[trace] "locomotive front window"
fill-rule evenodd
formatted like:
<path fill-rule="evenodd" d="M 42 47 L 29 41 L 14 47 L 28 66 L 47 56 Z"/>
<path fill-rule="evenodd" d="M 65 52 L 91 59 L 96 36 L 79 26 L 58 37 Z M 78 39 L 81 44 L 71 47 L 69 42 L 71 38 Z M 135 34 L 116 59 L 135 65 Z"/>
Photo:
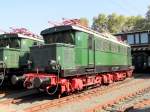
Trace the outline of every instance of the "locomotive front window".
<path fill-rule="evenodd" d="M 15 48 L 19 49 L 20 47 L 20 39 L 16 38 L 0 38 L 0 47 L 13 48 Z"/>
<path fill-rule="evenodd" d="M 56 43 L 60 43 L 73 44 L 74 46 L 75 42 L 75 38 L 74 40 L 75 36 L 73 35 L 75 35 L 73 31 L 66 31 L 64 32 L 59 32 L 51 34 L 45 35 L 44 37 L 46 44 Z"/>

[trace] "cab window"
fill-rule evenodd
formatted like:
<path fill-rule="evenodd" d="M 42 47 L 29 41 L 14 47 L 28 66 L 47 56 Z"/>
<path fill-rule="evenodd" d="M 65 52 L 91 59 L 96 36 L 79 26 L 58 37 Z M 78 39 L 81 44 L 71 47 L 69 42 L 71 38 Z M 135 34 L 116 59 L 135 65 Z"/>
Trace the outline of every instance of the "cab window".
<path fill-rule="evenodd" d="M 64 32 L 59 32 L 51 34 L 50 34 L 43 36 L 46 43 L 46 44 L 57 43 L 63 43 L 70 44 L 74 45 L 75 43 L 75 35 L 73 31 L 62 31 Z"/>
<path fill-rule="evenodd" d="M 20 47 L 20 39 L 18 38 L 0 38 L 0 47 L 12 48 L 16 48 L 19 49 Z"/>

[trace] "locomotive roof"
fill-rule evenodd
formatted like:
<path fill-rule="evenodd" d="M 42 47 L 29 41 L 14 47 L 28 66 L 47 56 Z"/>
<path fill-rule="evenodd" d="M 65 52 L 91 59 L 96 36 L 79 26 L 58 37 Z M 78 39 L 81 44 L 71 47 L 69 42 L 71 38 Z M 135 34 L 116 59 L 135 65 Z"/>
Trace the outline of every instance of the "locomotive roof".
<path fill-rule="evenodd" d="M 34 40 L 43 42 L 43 39 L 42 38 L 38 38 L 24 35 L 23 34 L 11 33 L 8 33 L 0 35 L 0 37 L 6 36 L 7 38 L 7 36 L 13 38 L 13 37 L 24 38 Z"/>
<path fill-rule="evenodd" d="M 51 28 L 48 28 L 42 31 L 41 34 L 42 35 L 50 34 L 55 33 L 62 31 L 72 30 L 76 30 L 84 32 L 95 35 L 95 36 L 108 40 L 115 42 L 115 43 L 130 47 L 127 43 L 119 42 L 116 37 L 108 33 L 100 33 L 91 29 L 85 27 L 81 27 L 76 25 L 64 25 L 60 26 L 56 26 Z"/>

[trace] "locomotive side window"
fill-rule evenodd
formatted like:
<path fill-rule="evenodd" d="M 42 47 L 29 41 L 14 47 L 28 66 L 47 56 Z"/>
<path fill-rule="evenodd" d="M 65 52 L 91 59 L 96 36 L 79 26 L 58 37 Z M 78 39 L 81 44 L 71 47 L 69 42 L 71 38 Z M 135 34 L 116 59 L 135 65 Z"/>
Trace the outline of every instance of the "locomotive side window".
<path fill-rule="evenodd" d="M 104 40 L 103 43 L 103 50 L 106 51 L 110 51 L 110 45 L 108 40 Z"/>
<path fill-rule="evenodd" d="M 120 48 L 119 48 L 117 44 L 113 43 L 111 43 L 111 52 L 118 53 L 119 51 L 120 50 L 122 49 Z"/>
<path fill-rule="evenodd" d="M 127 47 L 124 47 L 124 54 L 127 55 L 128 54 Z"/>
<path fill-rule="evenodd" d="M 131 56 L 131 48 L 129 47 L 127 48 L 127 52 L 128 54 L 126 55 Z"/>
<path fill-rule="evenodd" d="M 111 43 L 111 51 L 114 52 L 116 51 L 115 48 L 116 50 L 115 45 L 114 43 L 113 43 Z"/>
<path fill-rule="evenodd" d="M 120 53 L 122 54 L 126 53 L 124 51 L 124 46 L 120 46 Z"/>
<path fill-rule="evenodd" d="M 70 44 L 74 45 L 75 43 L 75 35 L 73 31 L 62 31 L 64 32 L 60 32 L 49 34 L 44 36 L 44 41 L 45 39 L 46 44 L 57 43 L 63 43 Z"/>
<path fill-rule="evenodd" d="M 104 50 L 104 46 L 103 39 L 101 39 L 100 44 L 100 50 L 103 51 Z"/>
<path fill-rule="evenodd" d="M 38 45 L 38 42 L 34 42 L 33 45 Z"/>
<path fill-rule="evenodd" d="M 122 46 L 118 45 L 118 53 L 121 53 L 121 47 Z"/>
<path fill-rule="evenodd" d="M 93 35 L 89 35 L 88 43 L 88 47 L 89 49 L 93 49 L 93 40 L 92 42 Z"/>

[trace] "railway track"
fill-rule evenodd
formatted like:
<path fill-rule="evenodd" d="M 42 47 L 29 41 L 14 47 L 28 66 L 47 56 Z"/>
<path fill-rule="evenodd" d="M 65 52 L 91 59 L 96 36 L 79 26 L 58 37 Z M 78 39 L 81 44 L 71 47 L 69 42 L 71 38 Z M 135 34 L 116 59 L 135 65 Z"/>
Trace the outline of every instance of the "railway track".
<path fill-rule="evenodd" d="M 24 98 L 27 97 L 32 94 L 37 93 L 37 91 L 29 91 L 25 92 L 27 91 L 21 91 L 23 92 L 14 93 L 9 95 L 8 94 L 6 99 L 6 96 L 1 98 L 0 103 L 0 107 L 7 106 L 11 104 L 15 104 L 21 102 L 23 98 L 24 96 Z M 73 100 L 76 96 L 76 98 L 79 97 L 83 96 L 90 93 L 91 93 L 91 94 L 99 90 L 99 91 L 101 90 L 105 90 L 109 87 L 105 86 L 100 87 L 102 88 L 91 89 L 93 90 L 87 90 L 87 92 L 83 92 L 83 93 L 77 95 L 77 94 L 75 95 L 74 93 L 73 95 L 64 97 L 60 99 L 56 99 L 50 100 L 51 101 L 45 103 L 40 105 L 44 105 L 44 104 L 49 106 L 50 105 L 51 105 L 52 106 L 50 107 L 55 106 L 59 103 L 59 104 L 68 103 L 65 101 L 69 100 L 67 101 L 71 101 L 71 99 Z M 132 79 L 128 79 L 122 82 L 118 82 L 111 85 L 110 86 L 110 87 L 115 86 L 129 82 L 133 79 L 131 78 Z M 24 109 L 25 111 L 29 111 L 35 109 L 33 110 L 38 110 L 34 108 L 36 108 L 36 106 L 33 107 Z M 42 108 L 38 109 L 40 110 L 44 109 Z M 41 106 L 44 107 L 45 109 L 45 106 Z M 48 103 L 50 102 L 50 104 Z"/>
<path fill-rule="evenodd" d="M 146 88 L 137 92 L 136 93 L 131 95 L 130 93 L 128 96 L 120 98 L 120 101 L 116 102 L 112 105 L 108 105 L 110 106 L 104 108 L 103 111 L 104 112 L 138 112 L 142 111 L 145 112 L 144 110 L 146 110 L 146 108 L 147 108 L 150 107 L 150 92 L 150 87 Z M 146 111 L 147 112 L 149 112 L 150 111 L 150 108 L 149 109 L 149 111 Z"/>
<path fill-rule="evenodd" d="M 39 105 L 37 105 L 24 109 L 25 112 L 42 112 L 43 110 L 55 107 L 59 107 L 59 106 L 73 102 L 78 102 L 82 101 L 86 99 L 89 99 L 94 96 L 99 96 L 110 92 L 123 87 L 130 86 L 131 84 L 127 84 L 125 83 L 132 81 L 130 80 L 125 80 L 127 81 L 116 83 L 117 84 L 113 84 L 109 86 L 105 86 L 105 87 L 103 86 L 102 88 L 98 88 L 87 91 L 77 95 L 73 95 L 69 96 L 59 99 L 53 100 L 54 101 L 49 101 L 45 103 L 43 103 Z M 137 81 L 133 83 L 132 84 L 133 85 L 134 85 L 138 83 L 141 83 L 145 80 L 139 80 L 141 81 Z M 124 85 L 121 84 L 126 84 Z"/>
<path fill-rule="evenodd" d="M 86 112 L 141 112 L 141 111 L 137 111 L 136 108 L 141 107 L 141 105 L 144 107 L 146 105 L 150 106 L 150 86 L 147 86 L 147 87 L 139 89 L 137 89 L 137 91 L 127 93 L 127 94 L 120 96 L 112 100 L 107 100 L 109 101 L 105 102 L 102 104 L 95 105 L 95 106 L 91 108 L 86 110 Z M 150 110 L 149 108 L 149 111 L 142 111 L 143 112 L 149 112 Z"/>
<path fill-rule="evenodd" d="M 133 78 L 131 78 L 126 80 L 125 80 L 121 82 L 117 82 L 108 86 L 104 86 L 85 91 L 75 94 L 69 96 L 63 97 L 59 99 L 47 98 L 50 96 L 46 96 L 48 97 L 43 100 L 48 99 L 45 101 L 41 101 L 40 99 L 40 102 L 36 100 L 38 96 L 34 98 L 32 96 L 32 95 L 29 97 L 24 95 L 17 97 L 12 98 L 14 99 L 8 99 L 1 101 L 0 102 L 0 107 L 7 106 L 11 107 L 16 108 L 14 112 L 18 112 L 16 111 L 21 109 L 24 112 L 39 112 L 45 110 L 47 110 L 51 108 L 58 108 L 56 107 L 61 106 L 70 103 L 78 102 L 92 98 L 94 96 L 100 96 L 116 90 L 119 89 L 130 86 L 131 85 L 135 85 L 141 83 L 142 83 L 146 80 L 144 79 L 142 79 L 133 81 Z M 37 103 L 32 103 L 32 105 L 26 105 L 25 103 L 30 102 L 28 100 L 33 100 L 35 99 L 36 102 Z M 29 99 L 25 102 L 23 100 L 23 99 Z M 17 96 L 16 94 L 15 96 Z M 23 105 L 25 104 L 25 106 Z"/>
<path fill-rule="evenodd" d="M 10 103 L 16 103 L 22 100 L 23 97 L 26 97 L 30 95 L 39 93 L 39 91 L 35 89 L 33 90 L 20 90 L 19 92 L 17 91 L 12 91 L 12 95 L 11 93 L 8 94 L 2 93 L 3 95 L 0 99 L 0 106 L 12 104 Z"/>
<path fill-rule="evenodd" d="M 103 112 L 150 112 L 150 87 L 147 88 L 143 89 L 142 89 L 137 92 L 132 94 L 128 94 L 127 96 L 120 98 L 120 101 L 119 99 L 117 103 L 117 100 L 114 104 L 110 105 L 106 106 L 108 107 L 104 107 Z"/>

